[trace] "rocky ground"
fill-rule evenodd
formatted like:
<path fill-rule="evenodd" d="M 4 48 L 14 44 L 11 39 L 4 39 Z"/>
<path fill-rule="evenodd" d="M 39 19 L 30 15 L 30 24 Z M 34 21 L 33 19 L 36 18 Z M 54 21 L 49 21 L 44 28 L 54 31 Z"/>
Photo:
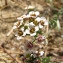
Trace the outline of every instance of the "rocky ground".
<path fill-rule="evenodd" d="M 13 24 L 17 21 L 17 17 L 18 17 L 26 13 L 26 10 L 24 8 L 27 6 L 32 5 L 36 7 L 38 11 L 39 10 L 44 16 L 48 16 L 47 15 L 51 17 L 52 17 L 53 13 L 52 10 L 54 9 L 51 8 L 51 4 L 50 4 L 46 2 L 44 1 L 46 0 L 8 0 L 6 5 L 4 0 L 1 0 L 0 3 L 0 9 L 1 7 L 0 12 L 0 45 L 3 45 L 1 46 L 3 47 L 0 46 L 0 63 L 17 63 L 17 62 L 21 63 L 19 58 L 19 54 L 21 54 L 20 43 L 21 45 L 20 41 L 17 41 L 15 35 L 14 37 L 14 33 L 12 33 L 8 38 L 6 35 L 12 28 Z M 61 28 L 60 32 L 56 31 L 53 31 L 49 34 L 53 36 L 52 38 L 53 40 L 49 42 L 49 44 L 47 48 L 48 53 L 47 51 L 47 56 L 51 56 L 52 57 L 51 61 L 54 61 L 56 63 L 63 63 L 63 15 L 61 15 L 59 19 L 60 19 Z M 57 0 L 52 4 L 56 5 L 54 6 L 59 9 L 59 8 L 63 6 L 63 1 L 61 0 L 62 1 Z M 17 49 L 17 53 L 16 51 Z"/>

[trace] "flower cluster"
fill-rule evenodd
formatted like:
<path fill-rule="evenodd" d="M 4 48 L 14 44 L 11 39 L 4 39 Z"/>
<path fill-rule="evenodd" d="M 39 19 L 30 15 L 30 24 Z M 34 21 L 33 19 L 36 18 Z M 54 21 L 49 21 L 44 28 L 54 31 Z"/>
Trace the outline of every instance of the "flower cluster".
<path fill-rule="evenodd" d="M 19 41 L 19 39 L 21 39 L 27 35 L 34 37 L 35 37 L 35 39 L 31 41 L 28 41 L 28 38 L 27 41 L 26 40 L 23 46 L 23 50 L 26 51 L 22 54 L 24 54 L 24 58 L 27 58 L 25 59 L 25 63 L 26 63 L 26 61 L 31 61 L 33 63 L 38 62 L 40 62 L 38 58 L 36 57 L 42 57 L 44 55 L 44 51 L 42 49 L 43 46 L 41 46 L 45 44 L 45 36 L 41 34 L 44 34 L 42 32 L 46 33 L 44 31 L 44 29 L 47 25 L 48 27 L 48 22 L 46 18 L 44 17 L 40 17 L 39 15 L 41 14 L 37 11 L 33 12 L 35 11 L 31 11 L 27 14 L 26 15 L 22 15 L 22 16 L 17 18 L 18 20 L 14 25 L 13 30 L 14 28 L 15 35 Z M 32 59 L 33 60 L 31 60 L 31 59 Z"/>
<path fill-rule="evenodd" d="M 44 27 L 48 25 L 48 22 L 46 18 L 44 17 L 39 17 L 40 13 L 37 11 L 33 12 L 35 11 L 31 11 L 31 12 L 28 13 L 30 14 L 22 15 L 21 17 L 17 18 L 19 21 L 15 23 L 13 29 L 16 30 L 17 30 L 15 36 L 17 36 L 18 41 L 19 39 L 23 39 L 21 38 L 27 35 L 34 36 L 36 36 L 36 35 L 38 31 L 43 29 Z"/>

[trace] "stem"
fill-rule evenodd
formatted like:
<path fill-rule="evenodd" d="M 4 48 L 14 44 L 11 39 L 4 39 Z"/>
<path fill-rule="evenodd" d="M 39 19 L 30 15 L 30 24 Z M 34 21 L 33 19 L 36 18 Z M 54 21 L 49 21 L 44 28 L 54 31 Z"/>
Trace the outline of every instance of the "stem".
<path fill-rule="evenodd" d="M 0 47 L 0 48 L 12 58 L 12 59 L 17 61 L 17 63 L 20 63 L 20 61 L 19 61 L 15 58 L 9 53 L 8 52 L 8 51 L 1 46 Z"/>
<path fill-rule="evenodd" d="M 44 56 L 48 55 L 47 54 L 47 50 L 48 40 L 47 38 L 49 29 L 49 22 L 48 25 L 46 27 L 46 34 L 44 34 L 45 36 L 45 43 L 46 41 L 45 48 L 45 55 Z M 49 21 L 49 17 L 47 17 L 48 22 Z"/>
<path fill-rule="evenodd" d="M 7 33 L 7 37 L 8 36 L 13 32 L 13 28 Z"/>

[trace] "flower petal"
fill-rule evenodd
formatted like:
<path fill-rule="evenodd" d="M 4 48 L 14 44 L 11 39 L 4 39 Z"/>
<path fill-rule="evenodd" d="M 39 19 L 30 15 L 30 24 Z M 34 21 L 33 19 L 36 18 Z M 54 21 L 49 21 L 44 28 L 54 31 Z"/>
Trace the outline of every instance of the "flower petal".
<path fill-rule="evenodd" d="M 41 57 L 42 56 L 44 55 L 44 51 L 41 51 L 39 52 Z"/>
<path fill-rule="evenodd" d="M 41 21 L 42 19 L 45 23 L 47 21 L 45 17 L 41 17 Z"/>
<path fill-rule="evenodd" d="M 13 29 L 16 29 L 17 27 L 18 26 L 13 26 Z"/>
<path fill-rule="evenodd" d="M 36 31 L 35 33 L 30 34 L 30 36 L 35 36 L 36 35 Z"/>
<path fill-rule="evenodd" d="M 36 11 L 35 14 L 37 16 L 39 16 L 40 12 L 39 14 L 39 11 Z"/>
<path fill-rule="evenodd" d="M 39 17 L 38 16 L 35 20 L 38 22 L 40 22 L 41 18 Z"/>
<path fill-rule="evenodd" d="M 22 36 L 17 36 L 17 40 L 23 39 L 22 38 Z"/>
<path fill-rule="evenodd" d="M 35 31 L 38 31 L 39 30 L 39 26 L 35 26 Z"/>
<path fill-rule="evenodd" d="M 32 22 L 30 22 L 29 25 L 31 27 L 35 26 L 36 25 Z"/>
<path fill-rule="evenodd" d="M 23 18 L 21 17 L 16 18 L 19 20 L 23 20 Z"/>
<path fill-rule="evenodd" d="M 44 25 L 48 25 L 48 22 L 45 22 Z"/>
<path fill-rule="evenodd" d="M 40 24 L 39 23 L 39 28 L 43 28 L 44 27 Z"/>
<path fill-rule="evenodd" d="M 29 15 L 36 14 L 34 13 L 36 12 L 33 11 L 29 12 Z"/>

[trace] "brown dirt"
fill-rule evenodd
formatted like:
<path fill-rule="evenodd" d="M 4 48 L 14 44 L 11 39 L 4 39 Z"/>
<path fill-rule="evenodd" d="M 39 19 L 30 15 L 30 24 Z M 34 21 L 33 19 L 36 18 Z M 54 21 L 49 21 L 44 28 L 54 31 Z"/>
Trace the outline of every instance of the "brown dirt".
<path fill-rule="evenodd" d="M 20 43 L 21 45 L 20 41 L 17 41 L 15 35 L 14 37 L 14 33 L 12 33 L 8 38 L 6 35 L 11 29 L 15 21 L 16 23 L 17 19 L 16 20 L 17 17 L 22 15 L 26 13 L 26 10 L 24 10 L 25 7 L 29 5 L 32 5 L 37 7 L 37 11 L 38 9 L 43 15 L 47 10 L 47 14 L 48 12 L 50 17 L 50 14 L 52 17 L 52 12 L 50 8 L 50 5 L 46 2 L 43 0 L 8 0 L 7 6 L 5 6 L 5 2 L 6 1 L 2 0 L 0 2 L 0 9 L 1 7 L 0 12 L 0 46 L 3 42 L 5 46 L 5 50 L 7 50 L 8 50 L 9 53 L 9 50 L 13 51 L 13 50 L 16 51 L 18 47 L 18 50 L 22 51 L 20 49 Z M 52 34 L 53 37 L 52 37 L 54 41 L 50 41 L 48 47 L 48 52 L 47 54 L 49 55 L 50 54 L 54 55 L 50 57 L 52 57 L 51 61 L 53 61 L 57 63 L 62 63 L 63 61 L 63 20 L 62 17 L 60 21 L 61 25 L 61 31 L 60 32 L 54 31 L 49 34 L 53 33 Z M 18 62 L 22 63 L 19 61 L 21 60 L 17 58 L 19 58 L 19 54 L 12 54 L 11 53 L 12 57 L 8 54 L 7 55 L 6 51 L 4 51 L 3 53 L 2 48 L 0 48 L 0 63 L 16 63 Z M 58 3 L 53 3 L 57 6 L 56 7 L 60 6 L 59 7 L 63 6 L 63 3 L 59 2 L 59 0 L 56 2 Z M 47 16 L 46 13 L 45 16 Z M 51 50 L 49 50 L 49 49 L 53 49 Z M 15 60 L 17 61 L 14 61 Z"/>

